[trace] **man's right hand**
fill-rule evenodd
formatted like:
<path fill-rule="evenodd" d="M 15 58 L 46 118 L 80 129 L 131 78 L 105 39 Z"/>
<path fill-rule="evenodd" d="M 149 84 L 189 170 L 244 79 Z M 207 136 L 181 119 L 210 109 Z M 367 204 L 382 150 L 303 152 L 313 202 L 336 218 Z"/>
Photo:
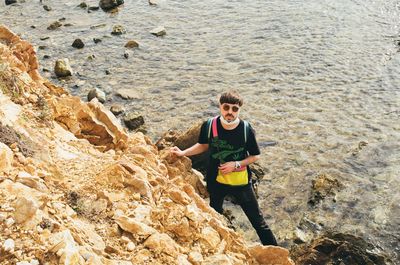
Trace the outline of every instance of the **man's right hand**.
<path fill-rule="evenodd" d="M 176 146 L 172 147 L 171 146 L 170 151 L 171 153 L 179 157 L 182 156 L 186 155 L 185 154 L 185 152 L 181 150 Z"/>

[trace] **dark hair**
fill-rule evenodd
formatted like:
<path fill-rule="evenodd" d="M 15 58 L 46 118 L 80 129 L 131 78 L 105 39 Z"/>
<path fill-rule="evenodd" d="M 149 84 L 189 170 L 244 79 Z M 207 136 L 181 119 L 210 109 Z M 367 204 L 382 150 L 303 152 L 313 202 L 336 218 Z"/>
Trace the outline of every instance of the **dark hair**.
<path fill-rule="evenodd" d="M 239 104 L 239 106 L 242 106 L 243 104 L 243 100 L 241 96 L 240 96 L 238 92 L 234 91 L 230 91 L 222 93 L 219 99 L 220 104 L 228 103 L 229 104 Z"/>

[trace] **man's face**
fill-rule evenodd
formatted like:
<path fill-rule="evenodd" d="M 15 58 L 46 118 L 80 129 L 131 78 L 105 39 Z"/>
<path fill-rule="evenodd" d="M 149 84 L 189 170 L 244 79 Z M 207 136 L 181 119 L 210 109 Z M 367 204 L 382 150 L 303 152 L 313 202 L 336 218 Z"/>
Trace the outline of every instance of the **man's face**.
<path fill-rule="evenodd" d="M 233 121 L 239 116 L 240 108 L 239 104 L 235 104 L 223 103 L 224 104 L 220 104 L 220 111 L 223 118 L 227 121 Z"/>

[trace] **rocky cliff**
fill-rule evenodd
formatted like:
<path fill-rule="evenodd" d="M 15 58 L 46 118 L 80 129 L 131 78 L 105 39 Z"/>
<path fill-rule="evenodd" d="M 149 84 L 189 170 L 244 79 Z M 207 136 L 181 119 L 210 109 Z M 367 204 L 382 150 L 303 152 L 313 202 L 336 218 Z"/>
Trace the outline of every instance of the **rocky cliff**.
<path fill-rule="evenodd" d="M 159 152 L 147 137 L 140 133 L 131 134 L 122 128 L 116 118 L 96 100 L 86 103 L 40 77 L 34 47 L 0 25 L 0 264 L 260 264 L 293 264 L 288 257 L 288 250 L 277 247 L 256 245 L 249 247 L 239 234 L 228 228 L 224 219 L 203 201 L 204 189 L 197 173 L 192 170 L 190 159 L 171 157 L 167 150 Z"/>

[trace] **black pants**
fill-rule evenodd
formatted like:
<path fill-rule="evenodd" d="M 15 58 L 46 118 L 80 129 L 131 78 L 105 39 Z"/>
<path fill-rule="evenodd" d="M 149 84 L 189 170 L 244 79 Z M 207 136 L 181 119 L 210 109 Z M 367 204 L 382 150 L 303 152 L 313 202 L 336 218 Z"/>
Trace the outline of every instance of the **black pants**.
<path fill-rule="evenodd" d="M 239 204 L 251 223 L 253 227 L 256 231 L 263 245 L 273 245 L 277 246 L 276 240 L 272 232 L 266 223 L 259 208 L 259 206 L 253 189 L 251 183 L 245 186 L 233 187 L 216 183 L 214 183 L 211 188 L 209 185 L 210 201 L 210 206 L 215 209 L 218 213 L 222 214 L 223 210 L 223 205 L 224 199 L 226 195 L 230 195 L 234 197 Z"/>

